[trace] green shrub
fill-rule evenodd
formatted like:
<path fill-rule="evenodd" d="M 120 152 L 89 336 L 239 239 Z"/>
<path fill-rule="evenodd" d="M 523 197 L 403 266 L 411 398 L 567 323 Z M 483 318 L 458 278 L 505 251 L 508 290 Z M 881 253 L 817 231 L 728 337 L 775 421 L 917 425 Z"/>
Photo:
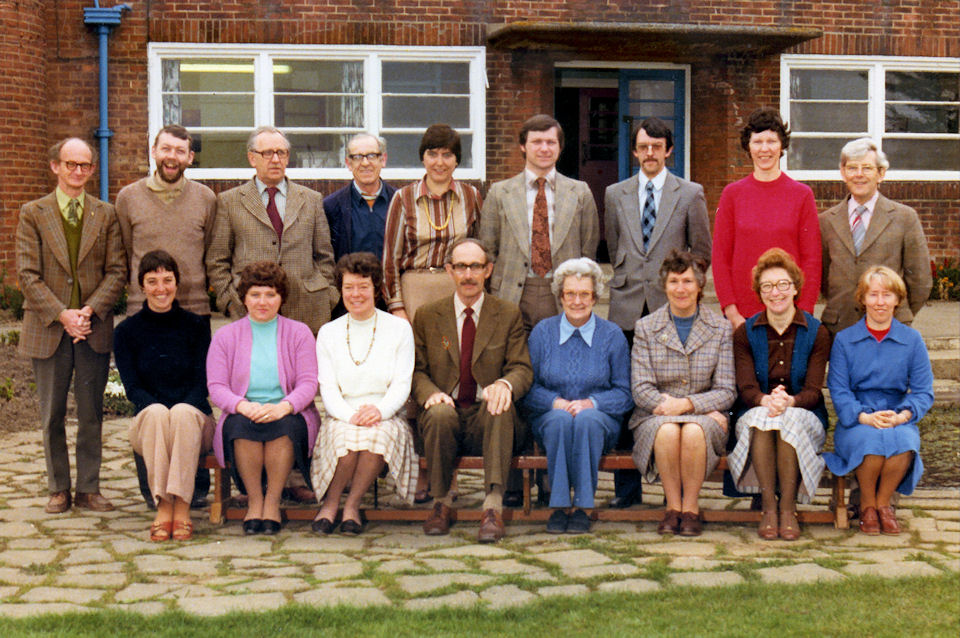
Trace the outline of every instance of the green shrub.
<path fill-rule="evenodd" d="M 6 309 L 11 311 L 17 320 L 21 320 L 23 316 L 23 308 L 24 298 L 22 292 L 17 288 L 4 283 L 0 289 L 0 309 Z M 6 282 L 7 270 L 5 264 L 0 270 L 0 282 Z"/>
<path fill-rule="evenodd" d="M 19 345 L 20 335 L 20 331 L 16 329 L 11 329 L 0 333 L 0 344 L 9 345 L 15 347 Z"/>
<path fill-rule="evenodd" d="M 933 259 L 931 262 L 931 267 L 933 278 L 933 286 L 931 292 L 931 299 L 948 300 L 960 300 L 960 267 L 950 258 L 944 258 L 942 263 L 938 264 Z"/>

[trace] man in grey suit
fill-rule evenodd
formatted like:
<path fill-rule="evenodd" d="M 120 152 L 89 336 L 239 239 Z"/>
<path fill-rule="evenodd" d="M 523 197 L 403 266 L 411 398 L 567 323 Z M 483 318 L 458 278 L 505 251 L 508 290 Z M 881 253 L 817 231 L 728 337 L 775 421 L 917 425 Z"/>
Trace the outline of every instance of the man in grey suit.
<path fill-rule="evenodd" d="M 710 225 L 702 186 L 677 177 L 668 171 L 665 164 L 673 149 L 673 135 L 665 122 L 655 117 L 644 119 L 632 132 L 633 152 L 641 167 L 638 174 L 608 187 L 605 193 L 605 234 L 614 274 L 610 287 L 609 319 L 620 326 L 632 348 L 634 325 L 638 319 L 658 309 L 666 303 L 666 297 L 659 284 L 659 268 L 672 249 L 688 250 L 709 262 L 712 248 Z M 610 504 L 615 507 L 627 507 L 640 500 L 640 474 L 634 470 L 615 471 L 615 497 Z M 625 441 L 632 445 L 632 438 Z"/>
<path fill-rule="evenodd" d="M 556 299 L 550 290 L 553 267 L 568 259 L 582 257 L 594 258 L 599 240 L 599 221 L 595 202 L 587 183 L 560 175 L 555 168 L 565 141 L 559 122 L 547 115 L 535 115 L 524 123 L 519 134 L 520 150 L 525 159 L 525 170 L 509 179 L 493 184 L 483 204 L 480 219 L 480 237 L 492 255 L 495 265 L 491 280 L 491 291 L 495 296 L 520 306 L 528 335 L 537 321 L 559 313 Z"/>
<path fill-rule="evenodd" d="M 907 287 L 907 297 L 896 310 L 896 319 L 909 325 L 927 300 L 932 286 L 929 254 L 926 240 L 918 215 L 914 209 L 886 198 L 877 190 L 890 162 L 872 138 L 861 138 L 848 143 L 841 149 L 840 172 L 850 194 L 838 204 L 819 215 L 823 251 L 821 289 L 826 301 L 821 320 L 832 334 L 856 323 L 864 314 L 854 303 L 854 292 L 860 276 L 871 265 L 885 265 L 901 275 Z"/>

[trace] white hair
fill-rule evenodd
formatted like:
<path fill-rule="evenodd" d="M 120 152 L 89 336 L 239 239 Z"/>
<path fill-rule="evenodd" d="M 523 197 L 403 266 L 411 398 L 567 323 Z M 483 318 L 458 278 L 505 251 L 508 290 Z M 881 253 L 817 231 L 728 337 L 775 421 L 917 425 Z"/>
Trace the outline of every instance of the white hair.
<path fill-rule="evenodd" d="M 593 282 L 595 300 L 604 295 L 606 281 L 601 268 L 595 261 L 585 257 L 566 260 L 555 269 L 551 284 L 551 290 L 558 299 L 562 293 L 562 288 L 566 278 L 572 276 L 579 278 L 589 277 Z"/>
<path fill-rule="evenodd" d="M 871 151 L 876 153 L 877 166 L 884 170 L 889 169 L 889 162 L 884 152 L 880 149 L 878 144 L 871 137 L 863 137 L 851 141 L 844 145 L 841 150 L 839 167 L 842 170 L 846 163 L 851 160 L 859 160 L 863 158 Z"/>

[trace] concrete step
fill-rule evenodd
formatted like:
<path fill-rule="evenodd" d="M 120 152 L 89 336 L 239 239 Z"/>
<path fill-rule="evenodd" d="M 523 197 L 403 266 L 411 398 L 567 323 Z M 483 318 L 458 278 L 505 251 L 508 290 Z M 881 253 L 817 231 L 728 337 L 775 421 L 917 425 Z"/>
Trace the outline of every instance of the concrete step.
<path fill-rule="evenodd" d="M 942 349 L 931 349 L 928 343 L 928 348 L 930 360 L 935 379 L 955 380 L 960 381 L 960 349 L 940 350 Z"/>

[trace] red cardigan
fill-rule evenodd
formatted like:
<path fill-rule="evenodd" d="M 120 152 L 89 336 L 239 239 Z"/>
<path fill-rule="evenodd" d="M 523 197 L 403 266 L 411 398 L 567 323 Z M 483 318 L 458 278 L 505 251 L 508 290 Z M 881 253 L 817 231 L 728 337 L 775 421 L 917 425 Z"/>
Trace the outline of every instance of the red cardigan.
<path fill-rule="evenodd" d="M 781 173 L 779 178 L 770 182 L 760 182 L 751 175 L 725 187 L 721 195 L 716 215 L 712 255 L 713 274 L 716 293 L 722 308 L 735 303 L 741 315 L 747 318 L 765 308 L 752 288 L 751 272 L 761 254 L 770 248 L 779 247 L 792 255 L 804 274 L 804 281 L 796 305 L 812 314 L 819 293 L 821 274 L 821 242 L 816 203 L 811 189 Z"/>

